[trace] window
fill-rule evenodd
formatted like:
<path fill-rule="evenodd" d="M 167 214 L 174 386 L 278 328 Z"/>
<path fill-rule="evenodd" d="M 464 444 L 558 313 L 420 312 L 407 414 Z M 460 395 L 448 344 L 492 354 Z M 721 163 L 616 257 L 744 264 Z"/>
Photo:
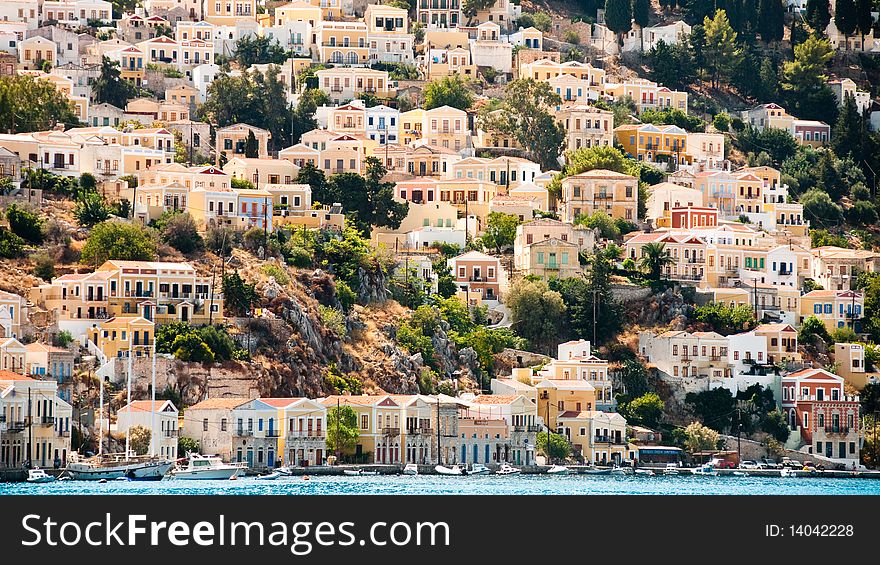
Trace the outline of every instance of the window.
<path fill-rule="evenodd" d="M 204 419 L 203 420 L 203 431 L 206 432 L 208 431 L 208 419 L 206 418 Z"/>
<path fill-rule="evenodd" d="M 365 415 L 361 415 L 361 429 L 365 430 L 368 429 L 369 419 L 368 415 L 364 414 Z"/>
<path fill-rule="evenodd" d="M 227 431 L 227 420 L 228 419 L 225 418 L 221 419 L 221 431 L 223 431 L 223 432 Z"/>

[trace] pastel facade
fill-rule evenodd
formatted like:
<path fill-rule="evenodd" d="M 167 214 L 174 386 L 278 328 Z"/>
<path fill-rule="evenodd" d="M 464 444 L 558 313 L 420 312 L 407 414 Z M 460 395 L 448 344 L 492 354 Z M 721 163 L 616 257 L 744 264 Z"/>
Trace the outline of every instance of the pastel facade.
<path fill-rule="evenodd" d="M 153 431 L 149 453 L 155 454 L 161 458 L 173 460 L 177 458 L 177 451 L 179 434 L 178 421 L 178 409 L 170 400 L 135 400 L 117 410 L 116 432 L 122 434 L 134 427 L 142 427 Z"/>
<path fill-rule="evenodd" d="M 58 383 L 53 380 L 39 380 L 13 372 L 0 370 L 0 415 L 5 423 L 0 443 L 0 466 L 14 469 L 28 467 L 60 468 L 66 465 L 71 448 L 70 438 L 72 407 L 58 396 Z"/>
<path fill-rule="evenodd" d="M 608 170 L 597 169 L 564 178 L 562 182 L 562 191 L 560 216 L 563 221 L 572 222 L 580 215 L 591 215 L 599 210 L 614 218 L 619 218 L 633 222 L 637 221 L 638 178 Z"/>
<path fill-rule="evenodd" d="M 476 251 L 471 251 L 448 260 L 448 264 L 451 270 L 455 284 L 463 291 L 469 293 L 474 292 L 479 293 L 483 300 L 492 301 L 499 300 L 500 298 L 504 273 L 499 259 Z"/>

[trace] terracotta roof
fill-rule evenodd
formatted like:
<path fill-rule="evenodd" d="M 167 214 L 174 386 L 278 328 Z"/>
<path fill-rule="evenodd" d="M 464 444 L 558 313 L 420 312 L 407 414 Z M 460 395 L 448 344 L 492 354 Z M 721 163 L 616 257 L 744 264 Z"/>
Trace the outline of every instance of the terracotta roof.
<path fill-rule="evenodd" d="M 153 407 L 152 406 L 152 400 L 136 400 L 125 406 L 120 408 L 118 412 L 127 412 L 130 410 L 134 412 L 151 412 Z M 157 399 L 155 401 L 155 408 L 157 412 L 162 410 L 168 404 L 174 405 L 170 401 Z"/>
<path fill-rule="evenodd" d="M 475 404 L 492 404 L 496 405 L 507 404 L 514 402 L 520 396 L 516 395 L 479 395 L 472 400 L 471 402 Z"/>
<path fill-rule="evenodd" d="M 189 410 L 229 409 L 233 409 L 249 401 L 249 399 L 243 398 L 211 398 L 198 403 L 190 407 Z"/>
<path fill-rule="evenodd" d="M 36 380 L 30 377 L 5 370 L 0 370 L 0 381 L 31 381 Z"/>

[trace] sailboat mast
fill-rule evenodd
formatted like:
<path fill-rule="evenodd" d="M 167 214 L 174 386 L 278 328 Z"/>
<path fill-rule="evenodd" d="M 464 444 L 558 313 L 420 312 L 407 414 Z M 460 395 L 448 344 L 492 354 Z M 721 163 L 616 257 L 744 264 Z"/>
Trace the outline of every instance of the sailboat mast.
<path fill-rule="evenodd" d="M 152 349 L 151 400 L 151 428 L 150 456 L 154 457 L 156 453 L 155 447 L 157 439 L 155 429 L 155 421 L 156 415 L 155 411 L 156 391 L 156 342 L 155 333 L 154 331 Z"/>
<path fill-rule="evenodd" d="M 99 420 L 103 417 L 104 397 L 104 392 L 103 377 L 99 375 L 100 390 L 99 399 L 99 415 L 98 419 L 99 435 L 98 455 L 102 457 L 103 449 L 103 423 Z"/>
<path fill-rule="evenodd" d="M 131 410 L 132 368 L 132 344 L 133 338 L 129 327 L 129 345 L 127 369 L 127 406 L 129 418 L 128 424 L 126 427 L 126 449 L 125 458 L 128 459 L 130 452 L 130 439 L 131 417 Z"/>

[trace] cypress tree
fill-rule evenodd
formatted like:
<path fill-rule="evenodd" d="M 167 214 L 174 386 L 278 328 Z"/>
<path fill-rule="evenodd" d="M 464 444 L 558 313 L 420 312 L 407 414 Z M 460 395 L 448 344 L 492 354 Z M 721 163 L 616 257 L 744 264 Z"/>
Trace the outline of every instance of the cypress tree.
<path fill-rule="evenodd" d="M 605 21 L 608 28 L 618 35 L 618 41 L 621 41 L 622 35 L 630 31 L 632 27 L 632 6 L 630 0 L 606 0 L 605 7 Z"/>
<path fill-rule="evenodd" d="M 640 29 L 639 29 L 641 44 L 641 51 L 645 50 L 643 42 L 644 36 L 644 28 L 648 26 L 651 8 L 650 0 L 633 0 L 632 7 L 633 15 L 633 19 Z"/>
<path fill-rule="evenodd" d="M 834 21 L 839 32 L 843 33 L 847 39 L 851 35 L 855 33 L 858 27 L 858 23 L 855 0 L 837 0 Z"/>
<path fill-rule="evenodd" d="M 820 34 L 824 34 L 825 30 L 831 21 L 830 6 L 830 0 L 808 0 L 807 2 L 805 19 L 816 33 Z"/>
<path fill-rule="evenodd" d="M 840 157 L 851 156 L 858 158 L 860 153 L 862 126 L 862 119 L 858 112 L 856 104 L 853 96 L 847 94 L 832 133 L 832 146 L 836 154 Z"/>
<path fill-rule="evenodd" d="M 784 9 L 780 0 L 760 0 L 758 18 L 758 30 L 761 36 L 762 40 L 768 43 L 781 40 L 783 36 L 784 24 Z"/>
<path fill-rule="evenodd" d="M 864 42 L 864 37 L 872 32 L 873 19 L 871 14 L 873 1 L 871 0 L 856 0 L 856 22 L 858 30 L 862 38 L 862 42 Z"/>

